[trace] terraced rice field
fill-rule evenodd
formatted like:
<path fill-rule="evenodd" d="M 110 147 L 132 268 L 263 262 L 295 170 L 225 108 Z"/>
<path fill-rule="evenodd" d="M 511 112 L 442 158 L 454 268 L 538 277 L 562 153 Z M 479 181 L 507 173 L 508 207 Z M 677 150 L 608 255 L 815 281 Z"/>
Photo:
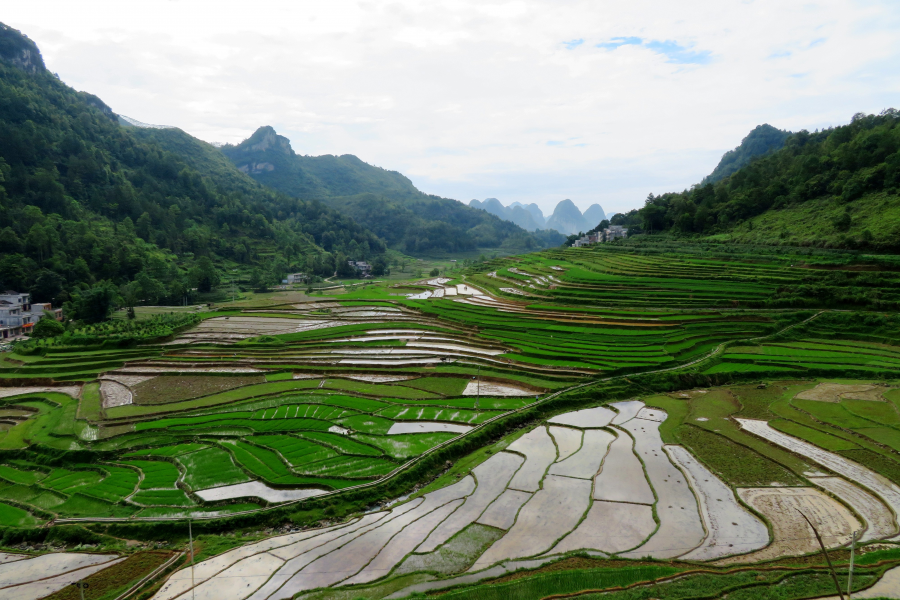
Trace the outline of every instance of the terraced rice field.
<path fill-rule="evenodd" d="M 378 599 L 458 586 L 449 595 L 497 595 L 503 589 L 526 598 L 633 584 L 636 596 L 681 583 L 662 579 L 702 565 L 710 597 L 743 598 L 755 586 L 805 590 L 783 598 L 813 597 L 821 572 L 794 573 L 763 565 L 751 575 L 729 569 L 781 558 L 817 565 L 815 540 L 800 511 L 819 525 L 826 545 L 840 557 L 855 530 L 864 553 L 893 552 L 878 545 L 898 536 L 900 507 L 900 328 L 891 314 L 838 313 L 813 301 L 787 307 L 776 302 L 799 279 L 816 282 L 826 277 L 783 261 L 623 251 L 612 248 L 555 250 L 479 265 L 460 277 L 366 286 L 320 301 L 205 313 L 200 326 L 130 348 L 40 346 L 37 351 L 0 355 L 0 520 L 7 528 L 89 523 L 137 535 L 140 527 L 197 522 L 266 523 L 265 539 L 212 552 L 192 570 L 178 569 L 153 595 L 154 599 L 239 598 Z M 46 596 L 73 578 L 62 572 L 40 583 L 28 578 L 7 585 Z M 863 567 L 856 586 L 873 586 L 899 552 Z M 285 521 L 309 527 L 282 536 L 267 528 Z M 119 547 L 102 569 L 125 568 Z M 897 292 L 878 288 L 887 303 Z M 738 583 L 723 588 L 716 576 Z"/>
<path fill-rule="evenodd" d="M 456 567 L 457 575 L 440 581 L 441 587 L 478 581 L 517 564 L 533 568 L 573 552 L 592 552 L 596 556 L 674 559 L 729 565 L 809 553 L 817 549 L 815 539 L 799 512 L 818 524 L 825 544 L 833 548 L 847 545 L 852 531 L 868 531 L 869 539 L 885 539 L 897 534 L 890 494 L 894 486 L 857 465 L 846 471 L 843 459 L 773 432 L 761 421 L 738 421 L 743 428 L 782 446 L 792 444 L 841 476 L 808 476 L 822 488 L 836 490 L 836 499 L 813 487 L 737 487 L 714 473 L 715 466 L 699 461 L 687 446 L 664 443 L 658 428 L 671 417 L 663 410 L 634 401 L 621 403 L 601 427 L 588 418 L 578 427 L 578 412 L 561 414 L 549 421 L 566 423 L 572 433 L 563 433 L 558 425 L 534 427 L 476 466 L 462 479 L 415 497 L 388 510 L 368 514 L 347 524 L 301 534 L 273 538 L 197 566 L 204 577 L 196 591 L 223 593 L 236 569 L 252 569 L 243 579 L 247 587 L 234 597 L 276 600 L 324 587 L 356 586 L 358 595 L 392 576 L 401 564 L 434 565 L 430 559 L 475 523 L 500 531 L 494 541 Z M 180 571 L 154 596 L 154 600 L 189 598 L 188 571 Z M 562 473 L 583 449 L 590 453 L 579 465 L 577 476 Z M 643 486 L 615 486 L 615 481 L 642 480 Z M 616 493 L 603 495 L 606 483 Z M 863 523 L 855 514 L 868 515 Z M 417 584 L 404 592 L 423 588 Z"/>

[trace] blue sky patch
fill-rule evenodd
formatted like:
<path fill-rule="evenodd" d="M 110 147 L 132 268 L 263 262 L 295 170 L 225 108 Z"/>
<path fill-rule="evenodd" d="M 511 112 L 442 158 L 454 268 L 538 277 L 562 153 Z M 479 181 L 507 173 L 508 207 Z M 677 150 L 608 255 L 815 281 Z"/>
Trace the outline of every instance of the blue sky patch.
<path fill-rule="evenodd" d="M 668 62 L 678 64 L 708 64 L 711 60 L 711 52 L 696 50 L 689 46 L 685 46 L 671 40 L 647 40 L 637 37 L 615 37 L 606 42 L 596 44 L 596 47 L 607 50 L 613 50 L 625 45 L 640 45 L 658 54 L 665 56 Z"/>
<path fill-rule="evenodd" d="M 569 51 L 583 44 L 585 40 L 581 39 L 575 39 L 562 43 Z"/>
<path fill-rule="evenodd" d="M 679 64 L 708 64 L 711 59 L 711 51 L 696 51 L 688 47 L 683 46 L 671 40 L 663 41 L 654 41 L 656 40 L 645 43 L 646 48 L 663 55 L 667 57 L 667 62 Z"/>
<path fill-rule="evenodd" d="M 625 45 L 641 45 L 644 41 L 638 37 L 618 37 L 616 38 L 612 38 L 610 41 L 602 43 L 596 45 L 596 47 L 609 50 L 612 50 Z"/>

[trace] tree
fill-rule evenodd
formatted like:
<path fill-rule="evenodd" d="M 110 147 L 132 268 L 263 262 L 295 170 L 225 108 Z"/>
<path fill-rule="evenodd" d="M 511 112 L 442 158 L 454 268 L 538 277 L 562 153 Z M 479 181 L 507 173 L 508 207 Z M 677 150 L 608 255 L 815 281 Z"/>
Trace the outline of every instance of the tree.
<path fill-rule="evenodd" d="M 58 322 L 55 318 L 44 316 L 34 325 L 31 336 L 39 339 L 46 338 L 55 337 L 64 333 L 65 333 L 65 328 L 62 323 Z"/>
<path fill-rule="evenodd" d="M 436 267 L 430 271 L 429 275 L 432 277 L 436 277 L 440 275 L 440 272 L 438 268 Z"/>
<path fill-rule="evenodd" d="M 6 226 L 0 233 L 0 252 L 5 253 L 18 253 L 22 251 L 23 245 L 21 240 L 12 228 Z"/>
<path fill-rule="evenodd" d="M 145 241 L 150 242 L 151 238 L 152 225 L 150 216 L 148 212 L 144 212 L 138 219 L 136 223 L 136 234 Z"/>
<path fill-rule="evenodd" d="M 852 222 L 852 218 L 849 210 L 846 210 L 832 220 L 833 224 L 836 230 L 841 232 L 845 232 L 849 230 L 851 226 Z"/>
<path fill-rule="evenodd" d="M 255 268 L 251 271 L 250 284 L 256 292 L 269 292 L 269 285 L 271 278 L 270 274 L 258 268 Z"/>
<path fill-rule="evenodd" d="M 338 254 L 336 258 L 336 271 L 338 277 L 353 278 L 359 276 L 355 266 L 350 265 L 346 256 L 342 254 Z"/>
<path fill-rule="evenodd" d="M 26 238 L 26 245 L 33 255 L 37 255 L 39 261 L 43 262 L 44 253 L 49 253 L 49 249 L 50 239 L 43 227 L 36 223 L 30 229 Z"/>
<path fill-rule="evenodd" d="M 48 269 L 40 269 L 34 283 L 29 290 L 32 296 L 33 301 L 38 302 L 53 302 L 64 289 L 65 279 L 60 275 L 55 272 Z"/>
<path fill-rule="evenodd" d="M 220 283 L 220 279 L 218 273 L 209 257 L 203 256 L 197 261 L 195 267 L 191 270 L 192 279 L 199 292 L 204 293 L 209 292 Z"/>
<path fill-rule="evenodd" d="M 120 299 L 117 289 L 111 282 L 103 281 L 89 289 L 74 293 L 73 300 L 64 306 L 64 312 L 71 318 L 89 323 L 96 323 L 106 320 Z"/>

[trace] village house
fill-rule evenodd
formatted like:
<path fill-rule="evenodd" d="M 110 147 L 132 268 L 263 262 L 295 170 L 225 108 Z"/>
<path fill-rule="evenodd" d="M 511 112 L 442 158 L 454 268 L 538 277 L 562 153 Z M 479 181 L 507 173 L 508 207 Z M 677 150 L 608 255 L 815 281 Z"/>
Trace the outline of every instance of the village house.
<path fill-rule="evenodd" d="M 367 262 L 363 261 L 358 261 L 348 260 L 348 265 L 355 268 L 360 271 L 361 277 L 370 277 L 371 266 Z"/>
<path fill-rule="evenodd" d="M 11 291 L 0 293 L 0 339 L 8 339 L 30 334 L 31 330 L 40 318 L 46 315 L 59 321 L 63 318 L 61 309 L 53 309 L 50 303 L 32 303 L 30 294 Z"/>
<path fill-rule="evenodd" d="M 603 231 L 603 241 L 607 242 L 612 241 L 616 239 L 623 239 L 627 238 L 627 230 L 622 226 L 611 225 Z"/>
<path fill-rule="evenodd" d="M 573 243 L 573 247 L 581 247 L 601 242 L 608 242 L 617 239 L 622 239 L 627 238 L 627 230 L 621 226 L 609 226 L 601 232 L 597 232 L 584 235 Z"/>
<path fill-rule="evenodd" d="M 304 273 L 293 273 L 287 275 L 287 279 L 283 283 L 293 284 L 302 283 L 307 283 L 309 277 Z"/>

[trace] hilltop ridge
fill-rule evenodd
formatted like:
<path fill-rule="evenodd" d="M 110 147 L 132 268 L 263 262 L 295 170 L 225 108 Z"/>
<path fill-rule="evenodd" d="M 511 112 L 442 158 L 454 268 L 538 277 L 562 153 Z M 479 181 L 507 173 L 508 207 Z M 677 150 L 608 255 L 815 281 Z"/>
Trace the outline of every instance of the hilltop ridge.
<path fill-rule="evenodd" d="M 35 301 L 61 303 L 93 286 L 111 290 L 126 302 L 181 303 L 211 288 L 219 278 L 215 264 L 259 270 L 264 280 L 275 281 L 291 270 L 329 277 L 349 256 L 363 261 L 385 252 L 385 242 L 344 215 L 317 202 L 293 199 L 264 187 L 235 168 L 216 148 L 177 129 L 148 129 L 121 125 L 115 112 L 97 96 L 73 90 L 45 69 L 38 47 L 18 31 L 0 25 L 0 224 L 0 287 L 31 292 Z"/>
<path fill-rule="evenodd" d="M 500 247 L 510 250 L 533 250 L 560 244 L 561 238 L 550 233 L 533 234 L 518 225 L 474 209 L 455 200 L 426 194 L 417 189 L 409 179 L 400 173 L 371 165 L 353 155 L 330 155 L 312 156 L 297 154 L 286 137 L 279 135 L 272 126 L 262 126 L 240 144 L 223 146 L 220 151 L 241 171 L 262 184 L 292 197 L 317 199 L 366 225 L 391 246 L 408 253 L 469 251 L 487 247 Z"/>
<path fill-rule="evenodd" d="M 705 183 L 683 192 L 648 196 L 644 207 L 613 218 L 613 223 L 629 226 L 635 232 L 701 235 L 710 240 L 761 244 L 871 249 L 896 252 L 900 247 L 900 111 L 890 108 L 877 115 L 857 113 L 848 124 L 811 133 L 805 130 L 789 135 L 781 148 L 760 156 L 718 181 Z"/>
<path fill-rule="evenodd" d="M 469 206 L 484 210 L 502 219 L 512 222 L 529 231 L 534 231 L 542 229 L 550 229 L 565 235 L 586 231 L 594 227 L 607 217 L 599 204 L 592 204 L 583 214 L 571 200 L 567 199 L 559 202 L 550 217 L 546 218 L 538 205 L 534 203 L 527 205 L 517 202 L 512 202 L 507 208 L 497 198 L 488 198 L 483 201 L 474 199 L 469 202 Z"/>

